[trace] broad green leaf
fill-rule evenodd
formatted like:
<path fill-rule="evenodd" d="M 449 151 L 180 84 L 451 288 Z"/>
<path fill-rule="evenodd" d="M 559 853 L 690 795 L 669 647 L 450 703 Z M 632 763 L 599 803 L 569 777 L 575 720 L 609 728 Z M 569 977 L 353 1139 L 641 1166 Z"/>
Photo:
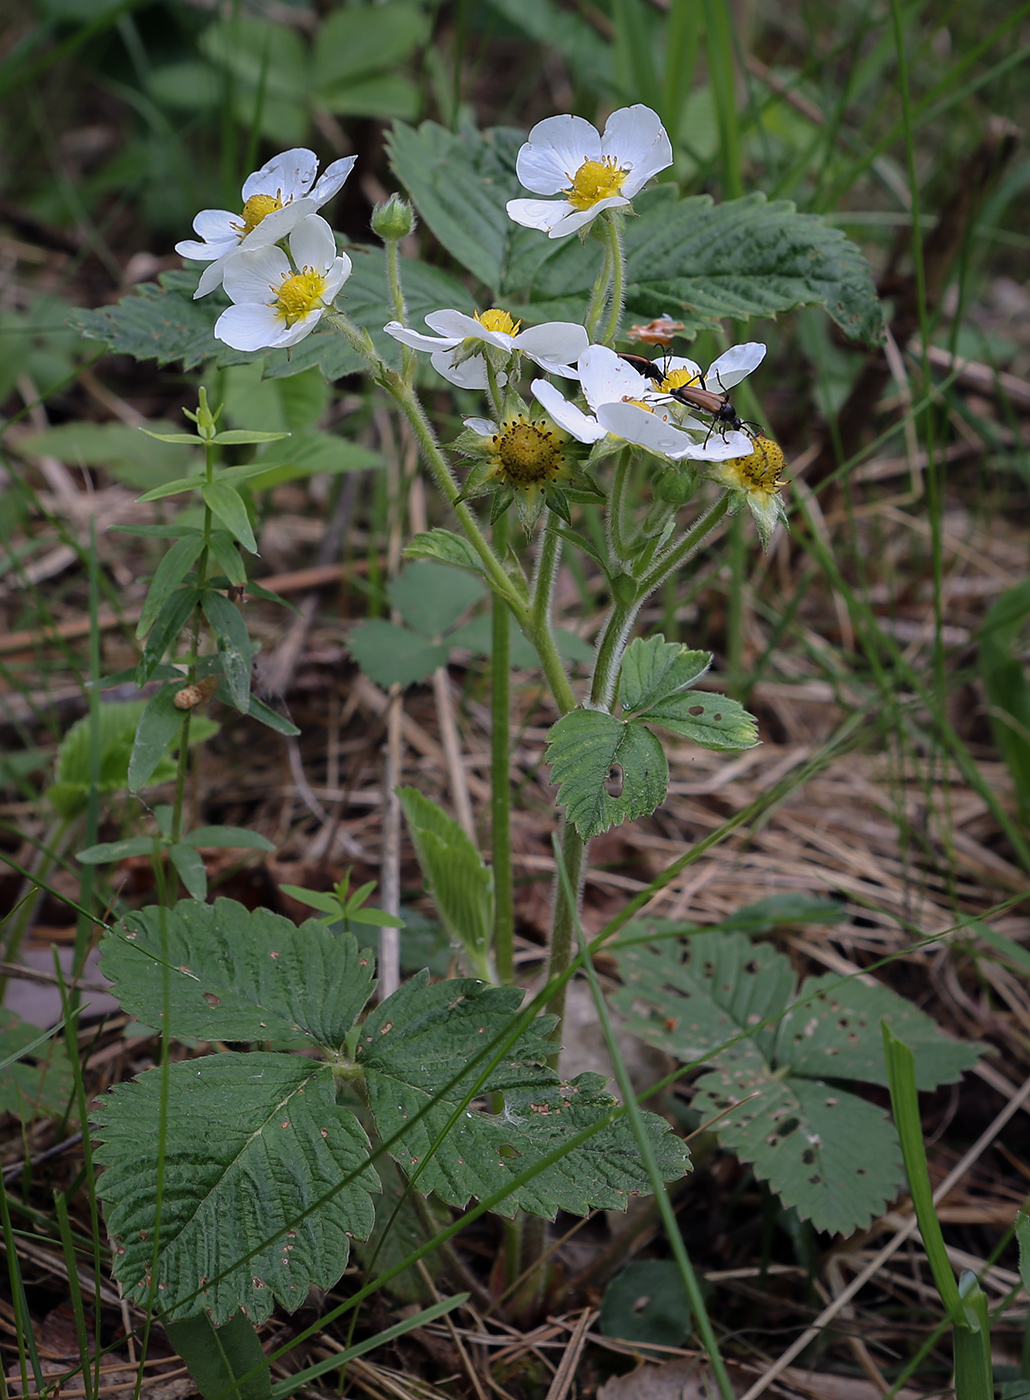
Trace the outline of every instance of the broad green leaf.
<path fill-rule="evenodd" d="M 221 76 L 208 63 L 193 61 L 180 61 L 155 67 L 147 77 L 147 87 L 151 96 L 158 103 L 176 110 L 198 113 L 214 107 L 224 100 L 225 84 Z"/>
<path fill-rule="evenodd" d="M 800 893 L 788 892 L 769 896 L 742 907 L 719 923 L 718 927 L 727 930 L 739 930 L 753 935 L 771 931 L 779 925 L 814 923 L 840 923 L 849 917 L 846 907 L 837 902 Z"/>
<path fill-rule="evenodd" d="M 271 1395 L 270 1370 L 255 1328 L 244 1312 L 238 1311 L 217 1330 L 210 1317 L 204 1312 L 177 1322 L 164 1319 L 162 1324 L 172 1346 L 187 1363 L 191 1378 L 202 1396 L 207 1397 L 223 1394 L 235 1400 L 267 1400 Z M 246 1375 L 252 1376 L 245 1384 L 238 1383 Z"/>
<path fill-rule="evenodd" d="M 215 636 L 225 682 L 230 692 L 233 705 L 244 714 L 249 709 L 252 650 L 245 623 L 237 605 L 221 593 L 205 591 L 201 599 L 203 610 Z"/>
<path fill-rule="evenodd" d="M 482 575 L 483 566 L 476 552 L 465 538 L 445 529 L 439 527 L 415 535 L 403 551 L 404 556 L 409 559 L 430 560 L 466 569 Z"/>
<path fill-rule="evenodd" d="M 560 53 L 580 82 L 590 91 L 610 94 L 613 77 L 612 47 L 580 11 L 564 7 L 553 0 L 489 0 L 489 5 L 517 30 L 541 46 L 545 54 Z M 635 22 L 643 18 L 641 13 Z"/>
<path fill-rule="evenodd" d="M 312 429 L 295 433 L 288 439 L 264 452 L 252 465 L 250 481 L 252 491 L 263 491 L 284 483 L 320 473 L 337 473 L 368 470 L 382 466 L 382 454 L 337 435 Z M 288 385 L 292 380 L 266 381 Z"/>
<path fill-rule="evenodd" d="M 600 711 L 576 709 L 562 717 L 549 731 L 546 760 L 551 766 L 551 781 L 559 785 L 558 802 L 566 806 L 568 817 L 585 840 L 613 826 L 652 812 L 664 801 L 668 784 L 668 767 L 661 744 L 646 728 Z"/>
<path fill-rule="evenodd" d="M 207 876 L 205 864 L 197 851 L 191 846 L 180 843 L 174 843 L 167 848 L 170 861 L 192 899 L 203 902 L 207 895 Z"/>
<path fill-rule="evenodd" d="M 305 1038 L 322 1047 L 337 1050 L 374 988 L 372 955 L 347 934 L 333 935 L 314 919 L 298 925 L 265 909 L 250 911 L 234 901 L 219 898 L 211 906 L 186 900 L 165 912 L 154 905 L 128 917 L 101 941 L 101 964 L 123 1006 L 145 1024 L 162 1025 L 165 970 L 169 979 L 170 1034 L 207 1040 L 256 1041 Z"/>
<path fill-rule="evenodd" d="M 94 310 L 78 308 L 71 313 L 70 322 L 85 338 L 100 341 L 114 353 L 128 354 L 138 359 L 156 359 L 160 365 L 180 361 L 187 370 L 224 351 L 222 344 L 214 339 L 213 328 L 216 317 L 227 303 L 222 297 L 212 306 L 210 299 L 191 300 L 198 281 L 198 272 L 170 272 L 160 274 L 158 283 L 139 284 L 133 292 L 113 305 Z"/>
<path fill-rule="evenodd" d="M 514 172 L 515 158 L 524 138 L 521 132 L 499 127 L 483 134 L 467 128 L 455 133 L 433 122 L 425 122 L 416 130 L 398 122 L 388 138 L 391 167 L 407 189 L 419 213 L 445 248 L 489 288 L 500 287 L 513 226 L 505 210 L 505 201 L 517 195 L 520 187 Z"/>
<path fill-rule="evenodd" d="M 200 595 L 192 584 L 187 584 L 176 591 L 166 600 L 153 624 L 142 650 L 141 657 L 136 670 L 136 684 L 140 688 L 155 677 L 158 668 L 168 650 L 175 651 L 186 623 L 197 604 Z"/>
<path fill-rule="evenodd" d="M 219 825 L 198 827 L 183 836 L 182 840 L 184 844 L 198 848 L 202 847 L 225 848 L 248 848 L 271 853 L 276 849 L 274 844 L 265 837 L 246 828 Z"/>
<path fill-rule="evenodd" d="M 86 848 L 76 853 L 76 859 L 81 863 L 87 865 L 98 865 L 112 863 L 132 856 L 152 854 L 158 844 L 152 836 L 138 836 L 112 842 L 100 843 Z"/>
<path fill-rule="evenodd" d="M 695 691 L 668 696 L 635 715 L 634 722 L 645 722 L 657 724 L 712 750 L 730 751 L 754 747 L 758 742 L 756 720 L 740 703 L 728 697 Z"/>
<path fill-rule="evenodd" d="M 199 46 L 205 57 L 237 78 L 243 87 L 252 118 L 254 114 L 254 94 L 260 89 L 268 97 L 303 102 L 309 89 L 308 55 L 305 44 L 296 30 L 285 25 L 235 16 L 212 23 L 200 35 Z M 268 113 L 262 112 L 262 126 L 264 130 Z"/>
<path fill-rule="evenodd" d="M 448 647 L 444 644 L 430 642 L 409 629 L 380 619 L 371 619 L 351 629 L 347 639 L 348 648 L 363 672 L 382 687 L 398 684 L 405 686 L 423 681 L 447 661 Z"/>
<path fill-rule="evenodd" d="M 819 1080 L 774 1078 L 768 1067 L 749 1064 L 725 1067 L 701 1078 L 692 1106 L 705 1122 L 729 1108 L 733 1110 L 713 1125 L 723 1145 L 754 1166 L 754 1173 L 819 1229 L 847 1235 L 870 1225 L 900 1188 L 903 1173 L 901 1154 L 895 1130 L 883 1111 L 858 1096 Z"/>
<path fill-rule="evenodd" d="M 378 1177 L 367 1163 L 368 1139 L 352 1113 L 337 1103 L 330 1067 L 301 1057 L 266 1053 L 241 1054 L 230 1052 L 153 1069 L 106 1094 L 95 1116 L 96 1158 L 106 1167 L 97 1190 L 104 1201 L 107 1224 L 116 1242 L 114 1272 L 127 1296 L 140 1307 L 149 1304 L 159 1144 L 164 1146 L 162 1209 L 155 1278 L 161 1312 L 175 1322 L 204 1309 L 218 1325 L 244 1306 L 253 1325 L 268 1318 L 275 1302 L 292 1311 L 307 1301 L 311 1287 L 329 1288 L 341 1277 L 349 1256 L 349 1236 L 366 1237 L 375 1216 L 369 1193 L 378 1189 Z M 160 1126 L 166 1115 L 175 1128 L 164 1141 Z"/>
<path fill-rule="evenodd" d="M 321 23 L 315 40 L 313 59 L 313 83 L 319 101 L 333 110 L 332 103 L 338 91 L 344 99 L 349 82 L 357 75 L 395 67 L 428 37 L 429 19 L 424 10 L 407 3 L 392 3 L 386 6 L 336 9 Z"/>
<path fill-rule="evenodd" d="M 7 1112 L 24 1125 L 41 1116 L 58 1117 L 66 1112 L 74 1097 L 74 1079 L 63 1040 L 59 1033 L 49 1036 L 38 1027 L 23 1021 L 12 1011 L 0 1007 L 0 1112 Z"/>
<path fill-rule="evenodd" d="M 68 819 L 84 814 L 87 806 L 91 779 L 93 744 L 93 721 L 87 714 L 71 726 L 60 742 L 55 767 L 55 784 L 45 794 L 62 817 Z M 101 702 L 98 714 L 99 788 L 101 795 L 128 789 L 128 766 L 138 724 L 145 708 L 146 700 L 122 702 Z M 168 763 L 156 781 L 164 781 L 174 776 L 174 765 Z"/>
<path fill-rule="evenodd" d="M 465 571 L 430 561 L 416 561 L 407 566 L 388 584 L 388 593 L 393 606 L 412 629 L 426 638 L 435 639 L 452 627 L 473 604 L 481 600 L 487 592 L 484 582 Z"/>
<path fill-rule="evenodd" d="M 174 696 L 181 687 L 181 680 L 163 686 L 147 703 L 138 724 L 130 757 L 127 776 L 129 790 L 136 793 L 153 781 L 162 761 L 180 738 L 185 714 L 174 706 Z"/>
<path fill-rule="evenodd" d="M 422 103 L 419 89 L 412 81 L 398 74 L 383 73 L 363 78 L 356 78 L 332 88 L 325 96 L 325 106 L 333 113 L 390 120 L 395 119 L 410 122 L 418 117 Z"/>
<path fill-rule="evenodd" d="M 236 539 L 252 554 L 258 552 L 246 507 L 241 496 L 232 486 L 220 481 L 201 486 L 201 494 L 205 503 L 231 534 Z"/>
<path fill-rule="evenodd" d="M 136 630 L 137 639 L 146 636 L 162 608 L 174 590 L 181 584 L 204 549 L 205 540 L 200 531 L 189 531 L 174 543 L 163 556 L 151 581 Z"/>
<path fill-rule="evenodd" d="M 932 1019 L 907 1000 L 880 985 L 871 985 L 854 978 L 841 985 L 840 976 L 831 973 L 805 980 L 800 989 L 801 1004 L 786 1013 L 781 1021 L 775 1054 L 777 1067 L 789 1066 L 792 1075 L 852 1079 L 888 1086 L 880 1020 L 887 1020 L 894 1035 L 908 1044 L 914 1055 L 917 1087 L 926 1091 L 957 1080 L 977 1063 L 980 1051 L 976 1045 L 954 1039 L 944 1033 Z"/>
<path fill-rule="evenodd" d="M 258 359 L 247 364 L 226 368 L 216 383 L 209 384 L 209 392 L 222 402 L 224 421 L 230 429 L 298 432 L 316 425 L 322 417 L 328 404 L 329 391 L 323 375 L 315 367 L 285 379 L 271 380 L 264 378 L 264 360 Z"/>
<path fill-rule="evenodd" d="M 427 986 L 427 972 L 410 979 L 366 1019 L 358 1049 L 378 1132 L 387 1141 L 400 1134 L 389 1150 L 409 1176 L 417 1172 L 417 1187 L 461 1208 L 473 1194 L 481 1197 L 502 1189 L 511 1191 L 499 1209 L 509 1216 L 519 1208 L 552 1218 L 558 1208 L 582 1215 L 592 1207 L 625 1209 L 629 1195 L 650 1190 L 631 1130 L 624 1120 L 612 1122 L 532 1180 L 518 1184 L 520 1174 L 586 1126 L 606 1120 L 617 1106 L 598 1075 L 585 1074 L 566 1085 L 542 1062 L 554 1046 L 546 1037 L 551 1019 L 539 1018 L 486 1074 L 490 1047 L 501 1042 L 524 993 L 517 989 L 491 987 L 467 978 Z M 665 1180 L 683 1175 L 689 1161 L 683 1144 L 668 1133 L 665 1121 L 647 1113 L 644 1120 Z M 499 1116 L 458 1106 L 474 1091 L 478 1099 L 498 1090 L 505 1093 L 505 1112 Z"/>
<path fill-rule="evenodd" d="M 464 830 L 432 801 L 414 788 L 401 787 L 398 792 L 422 871 L 442 922 L 463 947 L 475 972 L 487 972 L 493 928 L 494 902 L 493 874 Z"/>
<path fill-rule="evenodd" d="M 711 666 L 712 656 L 707 652 L 690 650 L 681 644 L 667 642 L 661 635 L 646 639 L 634 639 L 625 650 L 620 677 L 620 700 L 625 714 L 644 709 L 693 684 Z"/>
<path fill-rule="evenodd" d="M 601 1306 L 598 1322 L 601 1332 L 607 1337 L 671 1347 L 680 1347 L 689 1334 L 691 1322 L 691 1306 L 678 1264 L 673 1260 L 633 1260 L 608 1284 Z"/>
<path fill-rule="evenodd" d="M 101 467 L 113 478 L 141 490 L 149 489 L 181 475 L 190 458 L 162 441 L 161 424 L 156 421 L 146 433 L 121 422 L 102 423 L 69 422 L 20 439 L 20 450 L 36 455 L 54 456 L 72 466 L 84 465 Z M 194 447 L 199 445 L 195 437 L 190 440 Z"/>

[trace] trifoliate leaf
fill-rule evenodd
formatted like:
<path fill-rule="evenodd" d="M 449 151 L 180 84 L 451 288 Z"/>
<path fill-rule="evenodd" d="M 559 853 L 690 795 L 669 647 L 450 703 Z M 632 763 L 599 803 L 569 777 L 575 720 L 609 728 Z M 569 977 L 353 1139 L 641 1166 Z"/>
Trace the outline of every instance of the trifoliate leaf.
<path fill-rule="evenodd" d="M 429 531 L 416 534 L 403 551 L 405 558 L 432 560 L 462 568 L 481 574 L 483 566 L 472 547 L 465 538 L 445 529 L 438 527 Z"/>
<path fill-rule="evenodd" d="M 568 817 L 584 840 L 620 823 L 653 812 L 665 798 L 668 784 L 668 765 L 660 742 L 644 726 L 624 721 L 605 712 L 577 709 L 563 716 L 549 731 L 546 760 L 551 766 L 552 781 L 559 785 L 558 802 L 566 806 Z"/>
<path fill-rule="evenodd" d="M 96 1115 L 97 1158 L 106 1168 L 99 1185 L 109 1229 L 116 1240 L 114 1272 L 126 1294 L 140 1307 L 152 1303 L 173 1321 L 206 1310 L 218 1324 L 243 1307 L 254 1325 L 265 1321 L 276 1300 L 291 1311 L 306 1301 L 312 1285 L 328 1289 L 342 1276 L 349 1254 L 349 1236 L 367 1237 L 375 1218 L 370 1193 L 378 1189 L 378 1178 L 367 1162 L 368 1139 L 352 1113 L 336 1103 L 331 1069 L 302 1057 L 257 1052 L 219 1054 L 154 1069 L 106 1094 Z M 163 1167 L 160 1230 L 153 1276 L 155 1213 L 159 1167 Z M 161 1124 L 175 1125 L 165 1138 Z"/>
<path fill-rule="evenodd" d="M 423 637 L 435 639 L 455 625 L 470 607 L 485 596 L 487 589 L 482 579 L 445 564 L 429 561 L 417 561 L 406 566 L 388 585 L 388 594 L 393 605 L 408 625 Z"/>
<path fill-rule="evenodd" d="M 193 368 L 226 348 L 212 336 L 215 319 L 227 304 L 224 298 L 191 300 L 199 278 L 195 272 L 174 271 L 160 274 L 158 283 L 139 284 L 132 293 L 113 305 L 96 310 L 75 309 L 69 320 L 86 338 L 101 341 L 113 353 L 124 353 L 139 359 L 156 359 L 159 364 L 181 361 L 186 369 Z"/>
<path fill-rule="evenodd" d="M 408 981 L 365 1021 L 358 1051 L 378 1129 L 396 1160 L 423 1191 L 432 1190 L 451 1205 L 464 1206 L 472 1195 L 483 1197 L 502 1190 L 508 1193 L 497 1209 L 509 1216 L 519 1208 L 551 1218 L 559 1207 L 581 1215 L 592 1207 L 625 1208 L 630 1194 L 649 1192 L 649 1185 L 632 1132 L 624 1120 L 606 1122 L 618 1104 L 604 1089 L 602 1077 L 586 1073 L 566 1085 L 542 1062 L 555 1046 L 545 1038 L 550 1022 L 542 1017 L 510 1047 L 492 1069 L 487 1069 L 523 995 L 518 989 L 490 987 L 470 979 L 427 985 L 427 973 Z M 689 1165 L 685 1147 L 656 1115 L 644 1116 L 664 1180 L 682 1175 Z M 605 1123 L 594 1136 L 528 1181 L 518 1181 L 527 1170 L 582 1129 L 596 1123 Z M 504 1114 L 492 1115 L 463 1101 L 474 1092 L 477 1099 L 499 1090 L 505 1093 Z"/>
<path fill-rule="evenodd" d="M 690 686 L 708 670 L 712 660 L 711 653 L 691 650 L 679 644 L 667 642 L 661 635 L 646 639 L 635 638 L 626 649 L 622 662 L 620 684 L 620 698 L 624 714 L 644 709 Z"/>
<path fill-rule="evenodd" d="M 736 701 L 724 696 L 694 691 L 668 696 L 638 713 L 634 719 L 659 725 L 714 751 L 732 751 L 754 747 L 758 743 L 756 719 Z"/>
<path fill-rule="evenodd" d="M 209 906 L 184 899 L 169 911 L 153 906 L 129 916 L 101 941 L 102 968 L 125 1008 L 147 1025 L 164 1025 L 165 978 L 168 982 L 169 1034 L 208 1040 L 253 1041 L 306 1039 L 328 1049 L 338 1049 L 374 987 L 372 952 L 360 949 L 351 934 L 332 935 L 315 919 L 296 926 L 291 920 L 263 909 L 249 911 L 233 900 L 219 899 Z"/>
<path fill-rule="evenodd" d="M 426 679 L 439 667 L 446 664 L 449 650 L 446 644 L 429 641 L 410 629 L 381 619 L 370 619 L 352 628 L 347 638 L 348 648 L 363 672 L 380 686 L 416 684 Z"/>

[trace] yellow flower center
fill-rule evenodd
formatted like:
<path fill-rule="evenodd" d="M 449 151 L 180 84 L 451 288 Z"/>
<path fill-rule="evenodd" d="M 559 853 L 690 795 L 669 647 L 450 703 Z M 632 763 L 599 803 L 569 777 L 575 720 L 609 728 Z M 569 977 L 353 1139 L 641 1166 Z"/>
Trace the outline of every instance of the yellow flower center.
<path fill-rule="evenodd" d="M 513 336 L 518 334 L 522 321 L 515 321 L 507 311 L 495 308 L 487 310 L 480 315 L 479 311 L 474 312 L 474 319 L 483 326 L 485 330 L 505 333 Z"/>
<path fill-rule="evenodd" d="M 587 160 L 580 167 L 571 181 L 570 188 L 564 192 L 575 210 L 581 212 L 588 210 L 602 200 L 619 194 L 629 172 L 621 169 L 613 156 L 608 156 L 598 160 Z"/>
<path fill-rule="evenodd" d="M 684 368 L 680 369 L 673 370 L 666 374 L 660 386 L 663 392 L 671 392 L 675 390 L 700 384 L 700 376 Z"/>
<path fill-rule="evenodd" d="M 251 196 L 245 203 L 242 213 L 243 223 L 232 225 L 238 232 L 241 240 L 254 230 L 267 215 L 284 207 L 281 197 L 281 190 L 276 195 L 258 194 Z"/>
<path fill-rule="evenodd" d="M 784 452 L 773 440 L 761 436 L 754 438 L 752 451 L 749 456 L 730 460 L 726 464 L 739 479 L 738 489 L 751 493 L 770 496 L 777 493 L 782 486 L 786 484 L 780 475 L 785 466 Z"/>
<path fill-rule="evenodd" d="M 323 305 L 322 297 L 327 280 L 323 274 L 306 266 L 302 271 L 294 274 L 284 274 L 281 286 L 271 288 L 275 293 L 275 315 L 290 327 Z"/>
<path fill-rule="evenodd" d="M 512 487 L 525 490 L 541 487 L 547 482 L 556 480 L 563 473 L 564 463 L 561 440 L 558 434 L 535 423 L 528 422 L 520 414 L 517 419 L 507 421 L 493 437 L 495 474 Z"/>

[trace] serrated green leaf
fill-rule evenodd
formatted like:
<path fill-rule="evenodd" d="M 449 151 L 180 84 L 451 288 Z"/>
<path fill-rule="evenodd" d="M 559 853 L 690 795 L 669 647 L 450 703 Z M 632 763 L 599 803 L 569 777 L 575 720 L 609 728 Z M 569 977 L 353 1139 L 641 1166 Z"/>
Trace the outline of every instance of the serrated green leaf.
<path fill-rule="evenodd" d="M 163 686 L 147 703 L 137 726 L 128 767 L 127 779 L 130 792 L 137 792 L 152 782 L 162 760 L 180 736 L 185 714 L 174 706 L 174 696 L 181 687 L 181 681 Z"/>
<path fill-rule="evenodd" d="M 145 1024 L 163 1024 L 164 970 L 169 974 L 170 1034 L 207 1040 L 256 1041 L 305 1038 L 322 1047 L 337 1050 L 374 987 L 372 955 L 348 934 L 333 935 L 314 919 L 298 925 L 265 909 L 250 911 L 234 901 L 219 898 L 211 906 L 184 900 L 167 912 L 152 906 L 128 917 L 101 941 L 101 964 L 123 1006 Z"/>
<path fill-rule="evenodd" d="M 257 553 L 257 545 L 253 533 L 246 506 L 242 498 L 234 488 L 223 481 L 202 485 L 201 494 L 205 503 L 219 519 L 233 537 L 239 541 L 250 553 Z"/>
<path fill-rule="evenodd" d="M 549 731 L 546 760 L 551 766 L 551 781 L 559 785 L 558 803 L 566 806 L 568 817 L 584 840 L 623 822 L 652 812 L 664 801 L 668 784 L 668 767 L 661 744 L 647 729 L 600 711 L 576 709 L 563 716 Z"/>
<path fill-rule="evenodd" d="M 95 1117 L 96 1159 L 106 1167 L 97 1190 L 104 1201 L 108 1227 L 117 1242 L 114 1269 L 123 1290 L 140 1307 L 149 1302 L 159 1144 L 163 1149 L 163 1195 L 155 1278 L 162 1313 L 174 1322 L 204 1309 L 217 1325 L 243 1307 L 254 1326 L 268 1318 L 276 1301 L 291 1311 L 306 1301 L 311 1287 L 330 1288 L 343 1273 L 349 1254 L 349 1236 L 367 1237 L 375 1218 L 370 1193 L 378 1189 L 378 1177 L 367 1163 L 368 1141 L 353 1113 L 337 1104 L 330 1066 L 299 1057 L 257 1052 L 247 1055 L 230 1052 L 150 1070 L 106 1095 Z M 166 1115 L 176 1130 L 165 1138 L 159 1127 Z"/>
<path fill-rule="evenodd" d="M 444 644 L 429 642 L 408 628 L 379 619 L 372 619 L 359 624 L 350 631 L 347 640 L 348 648 L 360 667 L 376 684 L 385 687 L 395 684 L 405 686 L 423 681 L 447 661 L 448 647 Z"/>
<path fill-rule="evenodd" d="M 766 1066 L 729 1066 L 701 1078 L 692 1106 L 705 1120 L 732 1109 L 713 1126 L 723 1144 L 753 1166 L 755 1174 L 819 1229 L 847 1235 L 870 1224 L 896 1193 L 902 1180 L 902 1157 L 894 1128 L 881 1109 L 836 1086 L 805 1078 L 773 1079 Z"/>
<path fill-rule="evenodd" d="M 88 801 L 92 767 L 93 725 L 91 717 L 86 715 L 71 726 L 59 744 L 55 768 L 56 783 L 46 794 L 61 816 L 70 819 L 85 812 Z M 141 700 L 122 703 L 101 702 L 98 715 L 99 790 L 102 795 L 128 789 L 128 765 L 138 725 L 147 701 Z M 169 763 L 156 780 L 163 781 L 174 776 L 174 766 Z"/>
<path fill-rule="evenodd" d="M 193 302 L 192 295 L 198 283 L 198 273 L 177 271 L 160 274 L 158 283 L 142 283 L 116 304 L 96 310 L 74 309 L 69 321 L 84 337 L 104 343 L 112 353 L 126 353 L 138 359 L 156 359 L 160 365 L 181 361 L 187 370 L 218 354 L 226 348 L 213 337 L 213 327 L 217 315 L 226 305 L 224 298 L 218 298 L 216 307 L 207 299 Z"/>
<path fill-rule="evenodd" d="M 638 638 L 629 643 L 624 654 L 620 676 L 620 700 L 625 714 L 646 708 L 690 686 L 708 670 L 712 660 L 711 653 L 691 650 L 680 644 L 668 642 L 660 635 L 645 640 Z"/>
<path fill-rule="evenodd" d="M 485 582 L 467 572 L 444 564 L 428 561 L 410 563 L 388 584 L 388 594 L 393 605 L 408 625 L 423 637 L 435 639 L 452 627 L 473 604 L 481 600 L 487 592 Z"/>
<path fill-rule="evenodd" d="M 955 1081 L 976 1064 L 980 1054 L 978 1046 L 948 1037 L 929 1016 L 885 987 L 851 979 L 845 983 L 834 973 L 804 980 L 799 993 L 803 1004 L 786 1012 L 780 1024 L 775 1053 L 777 1067 L 789 1066 L 792 1075 L 854 1079 L 887 1086 L 888 1082 L 880 1020 L 887 1020 L 894 1035 L 910 1046 L 915 1058 L 917 1088 L 927 1090 Z"/>
<path fill-rule="evenodd" d="M 12 1011 L 0 1007 L 0 1101 L 0 1112 L 9 1113 L 26 1125 L 41 1116 L 60 1116 L 66 1112 L 74 1097 L 74 1078 L 63 1040 L 59 1034 L 49 1035 L 38 1027 L 23 1021 Z"/>
<path fill-rule="evenodd" d="M 585 1127 L 606 1120 L 617 1106 L 598 1075 L 586 1074 L 563 1086 L 543 1062 L 554 1045 L 546 1037 L 552 1021 L 543 1017 L 527 1030 L 487 1075 L 484 1051 L 503 1038 L 524 994 L 518 989 L 491 987 L 467 978 L 427 986 L 428 974 L 420 974 L 403 985 L 365 1020 L 357 1055 L 363 1065 L 378 1132 L 385 1140 L 400 1135 L 389 1150 L 409 1176 L 418 1171 L 417 1187 L 461 1208 L 472 1197 L 509 1189 L 501 1211 L 509 1215 L 520 1209 L 551 1218 L 559 1207 L 581 1215 L 593 1206 L 624 1209 L 631 1194 L 650 1190 L 632 1134 L 624 1120 L 609 1123 L 593 1137 L 527 1183 L 518 1183 L 519 1174 Z M 665 1180 L 681 1175 L 689 1162 L 683 1144 L 668 1133 L 665 1121 L 646 1113 L 646 1124 Z M 479 1098 L 497 1090 L 505 1093 L 505 1113 L 495 1116 L 476 1109 L 455 1110 L 473 1090 Z"/>
<path fill-rule="evenodd" d="M 259 850 L 270 853 L 276 849 L 274 843 L 258 833 L 245 828 L 232 826 L 212 825 L 199 827 L 183 836 L 182 843 L 195 847 L 234 848 L 246 848 Z"/>
<path fill-rule="evenodd" d="M 244 714 L 249 709 L 252 650 L 245 623 L 237 606 L 223 594 L 206 590 L 201 599 L 203 611 L 214 633 L 225 682 L 229 689 L 233 705 Z"/>
<path fill-rule="evenodd" d="M 473 843 L 460 826 L 427 797 L 414 788 L 401 787 L 398 792 L 422 871 L 442 922 L 463 947 L 474 971 L 487 973 L 493 926 L 494 908 L 493 875 Z"/>
<path fill-rule="evenodd" d="M 516 154 L 524 139 L 522 132 L 500 127 L 483 134 L 466 128 L 456 134 L 430 121 L 415 129 L 398 122 L 387 139 L 392 169 L 407 189 L 419 213 L 447 250 L 489 288 L 500 287 L 513 226 L 505 210 L 505 201 L 517 195 L 520 187 L 514 172 Z"/>
<path fill-rule="evenodd" d="M 97 865 L 111 863 L 133 856 L 150 854 L 154 851 L 156 843 L 154 837 L 140 836 L 113 842 L 100 843 L 86 848 L 76 853 L 76 859 L 81 863 L 87 865 Z"/>
<path fill-rule="evenodd" d="M 145 642 L 136 672 L 136 684 L 140 688 L 153 679 L 160 663 L 169 649 L 175 650 L 182 631 L 199 600 L 198 590 L 191 584 L 187 584 L 174 592 L 163 604 Z"/>
<path fill-rule="evenodd" d="M 205 864 L 198 852 L 191 846 L 181 843 L 174 843 L 167 848 L 170 861 L 181 880 L 188 894 L 195 900 L 203 902 L 207 895 L 207 876 Z"/>
<path fill-rule="evenodd" d="M 725 696 L 693 691 L 668 696 L 635 715 L 633 722 L 657 724 L 714 751 L 732 751 L 754 747 L 758 743 L 756 719 L 736 701 Z"/>
<path fill-rule="evenodd" d="M 483 566 L 473 548 L 465 538 L 440 527 L 415 535 L 403 551 L 404 558 L 432 560 L 469 570 L 474 573 L 482 574 Z"/>
<path fill-rule="evenodd" d="M 203 535 L 198 532 L 189 532 L 172 545 L 161 560 L 151 582 L 136 630 L 137 639 L 146 636 L 166 601 L 185 578 L 203 550 L 205 543 Z"/>

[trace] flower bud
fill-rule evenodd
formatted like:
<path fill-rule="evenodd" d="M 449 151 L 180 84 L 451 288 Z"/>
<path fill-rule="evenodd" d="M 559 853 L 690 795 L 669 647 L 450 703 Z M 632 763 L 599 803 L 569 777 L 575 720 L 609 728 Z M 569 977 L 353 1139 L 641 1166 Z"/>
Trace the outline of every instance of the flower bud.
<path fill-rule="evenodd" d="M 395 193 L 390 195 L 388 200 L 375 206 L 371 221 L 372 230 L 385 242 L 399 241 L 413 232 L 416 226 L 415 214 L 410 204 L 399 195 Z"/>

